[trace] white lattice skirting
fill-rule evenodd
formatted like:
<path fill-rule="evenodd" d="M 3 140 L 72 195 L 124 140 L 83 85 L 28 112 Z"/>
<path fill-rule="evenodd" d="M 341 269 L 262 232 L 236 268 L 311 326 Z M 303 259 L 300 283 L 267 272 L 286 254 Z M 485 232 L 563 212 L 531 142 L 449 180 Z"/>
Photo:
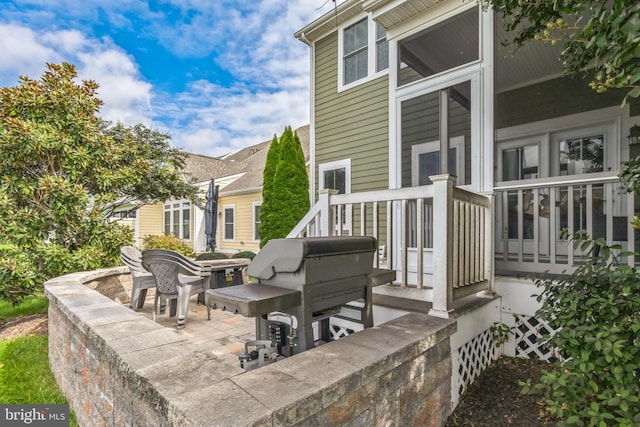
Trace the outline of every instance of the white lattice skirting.
<path fill-rule="evenodd" d="M 487 329 L 452 353 L 453 372 L 452 379 L 452 401 L 453 407 L 457 406 L 460 396 L 464 393 L 467 388 L 497 357 L 496 345 L 492 340 L 491 331 Z"/>
<path fill-rule="evenodd" d="M 540 344 L 543 336 L 553 334 L 555 331 L 546 323 L 532 316 L 518 314 L 514 314 L 516 325 L 515 335 L 516 357 L 553 361 L 557 356 L 554 350 Z"/>
<path fill-rule="evenodd" d="M 329 328 L 332 340 L 338 340 L 338 339 L 363 330 L 364 329 L 362 324 L 344 319 L 335 317 L 331 317 L 330 320 L 330 324 Z"/>

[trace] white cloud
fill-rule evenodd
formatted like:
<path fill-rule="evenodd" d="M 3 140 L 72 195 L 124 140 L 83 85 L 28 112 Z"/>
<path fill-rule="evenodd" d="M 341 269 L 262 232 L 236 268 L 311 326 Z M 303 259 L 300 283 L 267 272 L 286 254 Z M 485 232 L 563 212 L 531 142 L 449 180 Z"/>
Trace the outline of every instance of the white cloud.
<path fill-rule="evenodd" d="M 18 75 L 27 75 L 31 78 L 35 78 L 40 76 L 45 68 L 45 62 L 54 62 L 58 60 L 59 56 L 55 49 L 41 43 L 38 39 L 38 34 L 30 28 L 14 24 L 0 24 L 0 48 L 3 58 L 0 62 L 0 82 L 4 86 L 12 86 L 18 83 Z"/>
<path fill-rule="evenodd" d="M 224 0 L 167 0 L 161 4 L 173 9 L 154 9 L 145 1 L 115 0 L 108 2 L 100 0 L 49 0 L 38 5 L 38 24 L 30 23 L 28 14 L 7 14 L 25 23 L 0 24 L 0 49 L 4 56 L 0 64 L 0 85 L 14 85 L 18 75 L 28 73 L 31 78 L 39 78 L 46 62 L 68 61 L 77 65 L 80 78 L 93 79 L 100 84 L 99 97 L 105 102 L 100 114 L 107 119 L 132 124 L 142 122 L 170 134 L 174 145 L 192 152 L 213 155 L 221 155 L 270 139 L 287 125 L 296 127 L 309 123 L 309 48 L 292 36 L 295 31 L 333 7 L 333 2 L 321 0 L 266 0 L 247 2 Z M 177 94 L 168 93 L 153 85 L 142 75 L 132 51 L 128 51 L 108 38 L 96 38 L 88 33 L 99 16 L 103 24 L 118 28 L 135 28 L 140 37 L 159 41 L 178 58 L 205 58 L 215 62 L 235 78 L 234 82 L 218 84 L 203 80 L 188 82 L 184 91 Z M 44 18 L 59 13 L 57 21 Z M 31 5 L 41 0 L 30 0 Z M 82 23 L 70 28 L 76 21 Z"/>
<path fill-rule="evenodd" d="M 26 27 L 13 24 L 0 26 L 0 48 L 4 53 L 1 67 L 0 84 L 10 86 L 17 84 L 17 76 L 27 74 L 33 79 L 39 79 L 45 70 L 47 61 L 58 63 L 64 61 L 75 64 L 80 78 L 94 80 L 101 84 L 97 94 L 104 102 L 100 115 L 105 119 L 130 124 L 141 123 L 150 124 L 152 120 L 151 103 L 151 85 L 142 79 L 133 58 L 107 39 L 101 40 L 88 38 L 78 31 L 44 31 L 38 32 Z"/>

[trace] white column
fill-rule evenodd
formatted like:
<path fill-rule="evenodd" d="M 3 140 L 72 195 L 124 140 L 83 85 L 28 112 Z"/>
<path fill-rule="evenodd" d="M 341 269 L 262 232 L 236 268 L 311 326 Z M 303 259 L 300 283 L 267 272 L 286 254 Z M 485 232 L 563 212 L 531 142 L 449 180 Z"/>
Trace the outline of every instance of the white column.
<path fill-rule="evenodd" d="M 429 176 L 433 184 L 434 193 L 433 202 L 434 221 L 433 232 L 433 274 L 432 278 L 433 294 L 433 304 L 429 314 L 438 317 L 449 318 L 453 310 L 452 306 L 453 298 L 452 276 L 453 272 L 452 259 L 453 244 L 450 238 L 453 236 L 453 188 L 456 177 L 448 174 Z"/>
<path fill-rule="evenodd" d="M 323 189 L 318 191 L 318 195 L 319 197 L 318 202 L 320 205 L 320 226 L 321 236 L 329 236 L 333 234 L 332 226 L 334 227 L 333 215 L 333 211 L 330 205 L 330 197 L 333 195 L 338 194 L 338 190 L 330 189 Z"/>

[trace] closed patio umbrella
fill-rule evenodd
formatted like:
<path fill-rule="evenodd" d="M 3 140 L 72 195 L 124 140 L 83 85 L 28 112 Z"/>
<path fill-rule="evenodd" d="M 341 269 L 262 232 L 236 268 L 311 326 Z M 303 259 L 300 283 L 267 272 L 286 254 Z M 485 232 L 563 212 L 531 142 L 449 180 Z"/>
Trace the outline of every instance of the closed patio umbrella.
<path fill-rule="evenodd" d="M 206 196 L 205 213 L 204 211 L 205 225 L 206 251 L 215 251 L 216 244 L 215 242 L 215 238 L 217 226 L 217 208 L 219 187 L 214 184 L 214 179 L 211 179 Z"/>

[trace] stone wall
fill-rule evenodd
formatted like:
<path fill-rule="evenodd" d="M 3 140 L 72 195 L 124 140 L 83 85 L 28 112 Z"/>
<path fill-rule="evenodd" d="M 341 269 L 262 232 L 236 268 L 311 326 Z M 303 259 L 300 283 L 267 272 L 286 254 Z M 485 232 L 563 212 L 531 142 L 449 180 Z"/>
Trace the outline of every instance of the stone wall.
<path fill-rule="evenodd" d="M 121 268 L 87 273 L 78 273 L 54 279 L 44 284 L 49 301 L 49 355 L 52 371 L 75 412 L 81 425 L 227 426 L 234 425 L 272 426 L 287 425 L 402 425 L 442 426 L 450 412 L 451 370 L 450 337 L 456 330 L 456 322 L 420 314 L 410 314 L 380 326 L 368 329 L 256 370 L 247 372 L 214 354 L 204 345 L 193 344 L 175 330 L 163 327 L 88 287 L 84 283 L 128 279 Z"/>

